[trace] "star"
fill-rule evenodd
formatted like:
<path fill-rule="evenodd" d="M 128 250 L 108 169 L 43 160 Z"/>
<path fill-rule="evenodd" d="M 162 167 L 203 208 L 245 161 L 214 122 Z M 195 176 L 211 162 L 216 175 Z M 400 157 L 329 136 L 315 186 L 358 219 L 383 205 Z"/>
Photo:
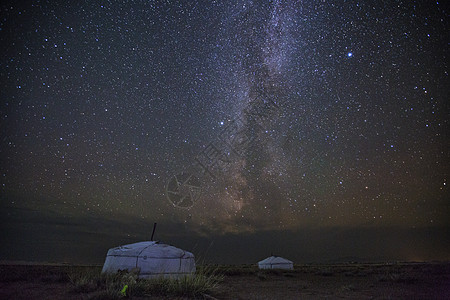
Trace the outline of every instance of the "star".
<path fill-rule="evenodd" d="M 311 228 L 412 227 L 427 229 L 432 218 L 434 226 L 448 226 L 448 213 L 443 207 L 449 197 L 447 185 L 449 131 L 448 108 L 449 80 L 446 14 L 439 3 L 434 2 L 394 3 L 377 1 L 372 5 L 357 2 L 344 5 L 328 2 L 282 0 L 276 1 L 240 1 L 236 3 L 213 1 L 200 5 L 195 1 L 113 1 L 103 6 L 87 1 L 68 4 L 64 8 L 27 1 L 15 1 L 2 14 L 0 45 L 3 51 L 1 65 L 0 188 L 5 210 L 20 209 L 42 213 L 42 219 L 31 215 L 30 220 L 44 220 L 49 213 L 88 219 L 87 210 L 100 220 L 122 219 L 123 224 L 135 224 L 137 218 L 186 226 L 207 237 L 247 233 L 263 234 L 281 228 L 294 231 Z M 174 185 L 170 199 L 166 193 L 168 184 L 178 174 L 192 175 L 203 181 L 189 185 Z"/>

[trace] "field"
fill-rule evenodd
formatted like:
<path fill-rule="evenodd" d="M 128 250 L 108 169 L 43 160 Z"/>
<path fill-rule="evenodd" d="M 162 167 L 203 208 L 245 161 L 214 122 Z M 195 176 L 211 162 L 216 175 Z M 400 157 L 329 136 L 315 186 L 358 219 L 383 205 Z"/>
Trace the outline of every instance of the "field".
<path fill-rule="evenodd" d="M 232 266 L 216 265 L 198 266 L 198 274 L 188 280 L 137 280 L 133 274 L 125 273 L 109 276 L 100 275 L 101 266 L 36 265 L 0 265 L 0 299 L 118 299 L 122 298 L 137 299 L 310 299 L 442 299 L 450 299 L 450 263 L 398 263 L 396 264 L 352 264 L 330 265 L 296 265 L 294 271 L 268 270 L 259 270 L 253 265 Z"/>

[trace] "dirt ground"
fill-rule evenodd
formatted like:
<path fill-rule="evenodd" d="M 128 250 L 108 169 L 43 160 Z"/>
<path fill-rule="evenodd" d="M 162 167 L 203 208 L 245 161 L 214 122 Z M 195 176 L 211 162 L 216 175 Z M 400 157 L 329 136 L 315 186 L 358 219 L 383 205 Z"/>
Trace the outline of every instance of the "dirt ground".
<path fill-rule="evenodd" d="M 223 292 L 217 294 L 217 299 L 450 299 L 450 264 L 417 264 L 395 265 L 358 265 L 311 266 L 298 267 L 294 272 L 277 272 L 266 274 L 259 274 L 251 276 L 228 276 L 221 287 Z"/>
<path fill-rule="evenodd" d="M 282 271 L 278 270 L 260 271 L 253 267 L 240 268 L 235 266 L 224 272 L 224 278 L 215 291 L 202 297 L 206 299 L 450 299 L 450 263 L 410 263 L 406 264 L 378 264 L 318 265 L 296 266 L 294 271 Z M 92 295 L 75 289 L 68 276 L 68 266 L 10 265 L 0 265 L 0 299 L 90 299 Z M 138 298 L 133 299 L 173 299 L 173 297 Z"/>

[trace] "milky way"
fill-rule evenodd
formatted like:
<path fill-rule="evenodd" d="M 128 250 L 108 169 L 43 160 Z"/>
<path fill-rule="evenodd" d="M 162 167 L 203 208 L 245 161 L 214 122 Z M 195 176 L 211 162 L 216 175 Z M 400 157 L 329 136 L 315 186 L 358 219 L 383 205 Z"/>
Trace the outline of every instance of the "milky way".
<path fill-rule="evenodd" d="M 66 217 L 92 214 L 109 218 L 119 215 L 151 221 L 184 223 L 208 232 L 254 232 L 260 230 L 301 228 L 305 226 L 423 226 L 448 224 L 449 129 L 448 16 L 442 4 L 394 1 L 372 3 L 349 1 L 249 1 L 223 2 L 118 1 L 60 3 L 51 1 L 24 3 L 12 1 L 1 5 L 1 183 L 1 207 L 52 211 Z M 194 174 L 198 189 L 192 202 L 181 208 L 171 202 L 166 190 L 175 188 L 169 184 L 177 174 Z"/>

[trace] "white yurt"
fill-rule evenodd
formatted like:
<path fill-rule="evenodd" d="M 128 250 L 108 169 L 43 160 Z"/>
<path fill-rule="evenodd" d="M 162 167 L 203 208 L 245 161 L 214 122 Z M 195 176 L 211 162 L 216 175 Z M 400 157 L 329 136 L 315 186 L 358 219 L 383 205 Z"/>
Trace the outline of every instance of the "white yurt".
<path fill-rule="evenodd" d="M 282 269 L 293 270 L 293 262 L 284 258 L 276 256 L 271 256 L 267 258 L 259 262 L 258 261 L 258 265 L 259 269 Z"/>
<path fill-rule="evenodd" d="M 102 273 L 114 273 L 120 270 L 138 270 L 138 278 L 149 278 L 161 276 L 166 277 L 177 278 L 192 274 L 196 271 L 194 254 L 166 244 L 162 244 L 155 241 L 145 241 L 121 246 L 109 249 L 102 271 Z"/>

